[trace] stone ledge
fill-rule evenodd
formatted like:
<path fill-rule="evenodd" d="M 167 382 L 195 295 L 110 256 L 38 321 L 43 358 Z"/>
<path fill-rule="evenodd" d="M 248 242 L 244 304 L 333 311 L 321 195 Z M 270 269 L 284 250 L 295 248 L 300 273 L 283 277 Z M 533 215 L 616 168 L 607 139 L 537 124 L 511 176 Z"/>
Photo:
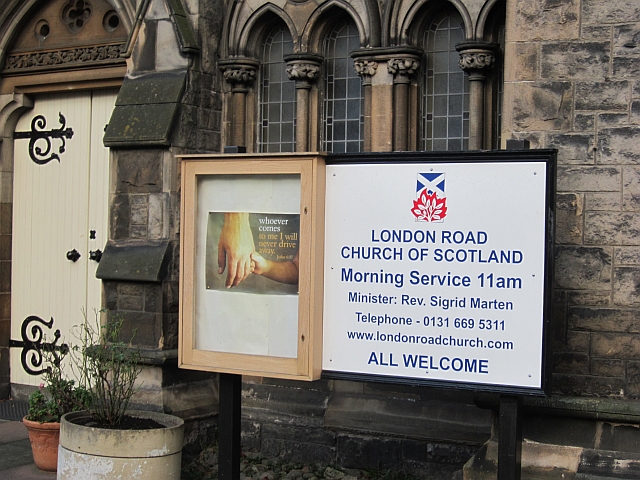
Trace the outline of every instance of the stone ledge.
<path fill-rule="evenodd" d="M 102 280 L 113 281 L 127 281 L 161 283 L 166 276 L 167 270 L 169 242 L 161 242 L 155 245 L 121 245 L 107 244 L 96 272 L 96 277 Z"/>
<path fill-rule="evenodd" d="M 581 418 L 595 419 L 603 421 L 640 423 L 640 401 L 616 399 L 555 396 L 545 398 L 531 397 L 523 397 L 524 412 L 531 414 L 540 414 Z M 498 410 L 499 406 L 499 394 L 481 394 L 475 396 L 474 403 L 480 408 Z"/>

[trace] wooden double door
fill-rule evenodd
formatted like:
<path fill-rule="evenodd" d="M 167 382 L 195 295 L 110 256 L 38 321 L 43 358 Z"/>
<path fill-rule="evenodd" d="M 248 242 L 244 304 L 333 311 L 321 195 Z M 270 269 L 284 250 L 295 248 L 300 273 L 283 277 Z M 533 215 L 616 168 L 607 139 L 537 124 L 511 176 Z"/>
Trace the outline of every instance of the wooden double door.
<path fill-rule="evenodd" d="M 38 328 L 45 336 L 45 344 L 54 341 L 54 332 L 59 329 L 62 337 L 56 343 L 73 342 L 72 327 L 83 322 L 85 311 L 91 318 L 101 307 L 101 282 L 95 277 L 100 255 L 108 238 L 109 166 L 110 160 L 109 149 L 103 146 L 104 131 L 114 107 L 117 91 L 87 91 L 34 97 L 34 107 L 19 120 L 14 137 L 14 166 L 11 296 L 11 382 L 15 384 L 39 385 L 37 352 L 18 344 L 24 341 L 24 332 L 32 340 L 37 340 Z M 41 322 L 53 322 L 51 328 Z"/>

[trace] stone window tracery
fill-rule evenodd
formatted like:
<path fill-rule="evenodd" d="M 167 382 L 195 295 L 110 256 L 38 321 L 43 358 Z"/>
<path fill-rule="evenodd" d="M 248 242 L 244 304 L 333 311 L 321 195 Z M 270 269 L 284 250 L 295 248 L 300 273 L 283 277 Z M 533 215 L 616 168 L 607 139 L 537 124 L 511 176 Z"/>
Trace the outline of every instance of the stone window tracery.
<path fill-rule="evenodd" d="M 90 3 L 85 0 L 73 0 L 62 9 L 62 20 L 70 31 L 73 33 L 78 33 L 88 21 L 92 14 L 92 8 Z"/>
<path fill-rule="evenodd" d="M 361 47 L 357 28 L 351 19 L 344 19 L 331 30 L 324 43 L 325 71 L 325 83 L 323 117 L 324 132 L 323 130 L 324 149 L 329 152 L 339 153 L 348 152 L 358 152 L 363 150 L 363 135 L 364 127 L 362 81 L 354 67 L 354 63 L 350 56 L 351 52 Z"/>
<path fill-rule="evenodd" d="M 446 11 L 433 19 L 423 36 L 423 45 L 425 52 L 425 67 L 423 71 L 423 97 L 422 101 L 423 115 L 422 148 L 427 151 L 464 150 L 469 148 L 469 77 L 459 66 L 459 55 L 455 47 L 465 40 L 463 23 L 460 17 L 451 11 Z"/>
<path fill-rule="evenodd" d="M 263 45 L 260 76 L 259 109 L 260 113 L 259 136 L 259 152 L 295 152 L 296 96 L 294 81 L 289 80 L 287 73 L 287 66 L 283 56 L 293 53 L 293 43 L 291 35 L 287 29 L 282 26 L 278 26 L 269 33 Z"/>

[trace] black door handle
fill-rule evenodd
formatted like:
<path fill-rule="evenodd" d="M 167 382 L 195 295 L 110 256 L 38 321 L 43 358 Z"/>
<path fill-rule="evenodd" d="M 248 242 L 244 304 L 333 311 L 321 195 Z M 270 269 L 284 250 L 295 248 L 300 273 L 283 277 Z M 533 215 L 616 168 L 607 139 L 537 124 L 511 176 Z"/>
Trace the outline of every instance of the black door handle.
<path fill-rule="evenodd" d="M 81 255 L 75 248 L 72 250 L 67 252 L 66 255 L 66 257 L 69 261 L 70 260 L 75 263 L 81 256 Z"/>

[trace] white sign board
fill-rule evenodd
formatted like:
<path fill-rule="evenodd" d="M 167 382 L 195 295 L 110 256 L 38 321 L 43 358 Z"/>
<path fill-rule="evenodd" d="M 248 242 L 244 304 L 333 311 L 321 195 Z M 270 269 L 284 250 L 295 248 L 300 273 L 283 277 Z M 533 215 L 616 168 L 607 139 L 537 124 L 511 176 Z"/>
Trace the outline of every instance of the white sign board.
<path fill-rule="evenodd" d="M 544 317 L 547 166 L 546 162 L 508 162 L 328 164 L 327 168 L 326 205 L 323 371 L 434 381 L 455 382 L 532 389 L 542 389 L 543 321 Z"/>

